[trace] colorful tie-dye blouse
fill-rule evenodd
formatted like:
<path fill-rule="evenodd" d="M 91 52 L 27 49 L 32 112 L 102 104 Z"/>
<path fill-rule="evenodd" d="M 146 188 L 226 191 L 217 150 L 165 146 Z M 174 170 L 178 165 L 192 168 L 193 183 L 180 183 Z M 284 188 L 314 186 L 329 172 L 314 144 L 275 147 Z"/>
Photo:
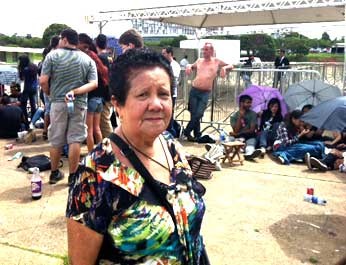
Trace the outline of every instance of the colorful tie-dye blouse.
<path fill-rule="evenodd" d="M 110 139 L 106 138 L 84 160 L 78 171 L 78 178 L 70 188 L 66 216 L 85 225 L 96 232 L 104 235 L 104 243 L 108 241 L 108 248 L 101 248 L 101 255 L 117 264 L 199 264 L 198 260 L 202 249 L 202 239 L 200 235 L 201 222 L 205 211 L 205 204 L 197 191 L 195 183 L 191 178 L 191 170 L 182 152 L 178 152 L 181 147 L 178 143 L 171 140 L 165 135 L 170 152 L 175 163 L 171 173 L 171 185 L 160 183 L 161 188 L 166 189 L 168 201 L 172 204 L 177 222 L 177 231 L 170 215 L 166 209 L 157 202 L 157 198 L 150 192 L 142 176 L 132 168 L 125 166 L 115 157 L 110 144 Z"/>

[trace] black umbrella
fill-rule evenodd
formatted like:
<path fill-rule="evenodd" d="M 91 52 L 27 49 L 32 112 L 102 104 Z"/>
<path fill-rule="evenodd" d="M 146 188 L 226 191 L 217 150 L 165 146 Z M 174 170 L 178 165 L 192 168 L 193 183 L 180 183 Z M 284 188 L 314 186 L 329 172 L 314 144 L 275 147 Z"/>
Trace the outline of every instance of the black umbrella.
<path fill-rule="evenodd" d="M 342 96 L 331 100 L 325 101 L 314 107 L 310 111 L 303 115 L 301 119 L 306 122 L 318 128 L 335 131 L 342 131 L 346 126 L 346 96 Z"/>

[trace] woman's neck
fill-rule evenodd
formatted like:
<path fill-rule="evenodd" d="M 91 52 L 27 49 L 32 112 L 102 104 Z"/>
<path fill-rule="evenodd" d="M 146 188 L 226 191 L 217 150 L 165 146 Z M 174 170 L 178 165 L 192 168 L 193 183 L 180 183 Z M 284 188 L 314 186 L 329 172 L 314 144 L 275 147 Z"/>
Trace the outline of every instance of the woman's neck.
<path fill-rule="evenodd" d="M 152 155 L 155 141 L 158 138 L 147 138 L 142 135 L 133 134 L 132 131 L 125 128 L 121 125 L 115 129 L 115 132 L 119 135 L 125 140 L 130 142 L 129 144 L 134 146 L 140 150 L 143 151 L 149 155 Z"/>

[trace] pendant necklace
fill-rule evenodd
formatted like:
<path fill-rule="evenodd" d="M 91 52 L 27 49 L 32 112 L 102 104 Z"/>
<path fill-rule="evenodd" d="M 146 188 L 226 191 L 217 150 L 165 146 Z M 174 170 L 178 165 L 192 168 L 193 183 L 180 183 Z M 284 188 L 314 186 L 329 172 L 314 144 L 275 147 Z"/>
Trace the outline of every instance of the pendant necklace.
<path fill-rule="evenodd" d="M 134 150 L 141 154 L 145 157 L 147 158 L 158 165 L 167 170 L 170 172 L 170 168 L 164 165 L 158 161 L 154 159 L 139 149 L 129 141 L 121 129 L 123 135 L 125 139 Z M 160 137 L 159 136 L 159 140 L 162 148 L 164 152 L 167 164 L 168 166 L 169 164 L 169 163 L 167 155 L 162 142 Z"/>

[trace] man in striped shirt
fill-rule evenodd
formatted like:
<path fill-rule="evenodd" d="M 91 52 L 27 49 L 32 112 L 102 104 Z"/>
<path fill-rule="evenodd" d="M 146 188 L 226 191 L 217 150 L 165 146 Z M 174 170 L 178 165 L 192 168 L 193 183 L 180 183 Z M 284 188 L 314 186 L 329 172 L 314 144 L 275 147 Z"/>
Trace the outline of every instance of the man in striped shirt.
<path fill-rule="evenodd" d="M 74 179 L 74 175 L 78 167 L 80 156 L 80 145 L 86 138 L 87 133 L 85 123 L 87 104 L 87 92 L 94 90 L 97 86 L 97 70 L 94 62 L 88 55 L 77 49 L 78 41 L 78 33 L 74 30 L 70 29 L 66 29 L 61 32 L 58 49 L 51 52 L 47 55 L 43 63 L 40 80 L 40 84 L 44 92 L 50 96 L 51 106 L 50 116 L 51 122 L 48 131 L 48 136 L 51 146 L 50 150 L 51 166 L 51 171 L 49 183 L 54 184 L 64 178 L 64 173 L 58 170 L 58 165 L 60 160 L 62 148 L 66 143 L 69 145 L 69 177 L 68 181 L 70 185 Z M 67 105 L 68 100 L 73 98 L 74 108 L 68 110 Z"/>

